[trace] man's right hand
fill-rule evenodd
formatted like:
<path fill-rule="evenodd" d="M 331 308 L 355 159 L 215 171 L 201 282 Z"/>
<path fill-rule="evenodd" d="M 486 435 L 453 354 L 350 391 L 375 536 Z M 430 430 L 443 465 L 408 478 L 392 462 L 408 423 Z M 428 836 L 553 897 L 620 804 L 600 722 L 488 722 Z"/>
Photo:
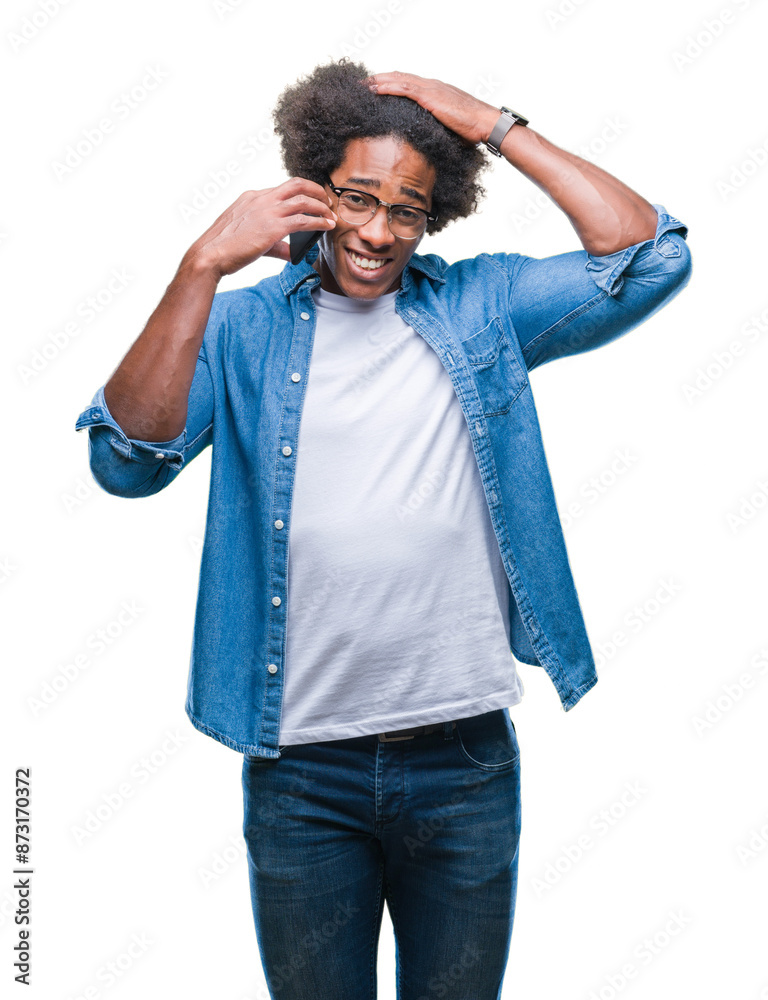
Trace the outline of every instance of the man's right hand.
<path fill-rule="evenodd" d="M 218 282 L 223 275 L 234 273 L 264 254 L 290 261 L 290 245 L 282 240 L 291 232 L 334 228 L 335 217 L 329 206 L 330 197 L 322 186 L 307 179 L 295 177 L 274 188 L 244 192 L 188 250 L 166 292 L 142 331 L 104 387 L 104 398 L 110 412 L 129 438 L 158 442 L 175 439 L 186 426 L 189 394 Z"/>
<path fill-rule="evenodd" d="M 336 217 L 330 208 L 331 198 L 321 185 L 304 178 L 293 177 L 278 186 L 257 191 L 245 191 L 186 252 L 183 263 L 193 262 L 210 268 L 217 278 L 237 271 L 262 256 L 271 256 L 290 261 L 289 243 L 283 241 L 290 232 L 334 228 Z"/>

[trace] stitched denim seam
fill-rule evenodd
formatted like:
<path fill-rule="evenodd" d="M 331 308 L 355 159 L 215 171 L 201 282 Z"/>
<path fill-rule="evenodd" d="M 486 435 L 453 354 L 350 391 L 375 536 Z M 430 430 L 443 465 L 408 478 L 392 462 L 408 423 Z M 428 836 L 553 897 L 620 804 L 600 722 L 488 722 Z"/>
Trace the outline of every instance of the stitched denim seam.
<path fill-rule="evenodd" d="M 270 541 L 269 580 L 274 579 L 274 563 L 276 547 L 274 522 L 278 504 L 278 485 L 280 481 L 280 464 L 288 457 L 296 464 L 297 458 L 298 439 L 290 456 L 284 456 L 279 441 L 275 457 L 272 502 L 272 511 Z M 291 522 L 290 517 L 283 529 L 286 533 L 287 556 L 285 565 L 286 581 L 286 600 L 287 598 L 287 582 L 290 553 L 290 538 Z M 268 644 L 275 621 L 277 610 L 271 601 L 265 637 Z M 267 715 L 267 705 L 270 694 L 270 685 L 268 681 L 264 686 L 261 708 L 262 729 L 264 720 Z M 285 424 L 285 414 L 288 403 L 288 394 L 286 390 L 283 395 L 277 427 L 282 429 Z M 310 344 L 314 346 L 317 318 L 310 292 L 310 315 L 314 318 Z M 295 466 L 287 499 L 287 510 L 292 512 L 292 502 L 295 485 Z M 298 303 L 295 310 L 292 304 L 293 330 L 293 344 L 299 324 L 297 318 Z M 284 669 L 287 638 L 287 631 L 283 628 L 283 643 L 281 652 Z M 305 394 L 307 381 L 305 377 L 300 390 Z M 290 367 L 294 368 L 292 350 L 288 360 Z M 298 406 L 303 410 L 304 400 L 303 394 Z M 284 688 L 279 700 L 282 707 L 284 696 Z M 283 614 L 288 615 L 283 601 Z M 280 721 L 278 727 L 278 738 L 279 734 Z"/>
<path fill-rule="evenodd" d="M 517 390 L 503 406 L 492 411 L 483 409 L 484 417 L 504 414 L 508 411 L 529 383 L 526 365 L 518 360 L 500 317 L 492 317 L 491 321 L 481 330 L 472 335 L 461 343 L 465 355 L 469 366 L 475 380 L 477 371 L 482 371 L 494 369 L 500 360 L 504 345 L 509 353 L 508 367 L 512 373 L 519 372 L 518 376 L 520 383 Z M 466 345 L 476 335 L 484 332 L 492 323 L 497 328 L 500 334 L 498 343 L 499 349 L 492 358 L 473 356 L 467 352 Z"/>
<path fill-rule="evenodd" d="M 510 409 L 522 392 L 528 385 L 528 382 L 524 382 L 520 386 L 517 391 L 508 403 L 501 409 L 490 411 L 483 410 L 483 414 L 485 417 L 489 417 L 506 413 Z"/>
<path fill-rule="evenodd" d="M 192 711 L 188 700 L 185 704 L 185 711 L 188 717 L 195 728 L 223 744 L 238 752 L 243 753 L 250 752 L 250 748 L 261 749 L 260 744 L 248 744 L 234 740 L 224 734 L 202 722 Z M 265 757 L 268 755 L 255 754 L 254 756 Z"/>
<path fill-rule="evenodd" d="M 603 289 L 608 295 L 614 294 L 613 287 L 644 244 L 651 241 L 642 241 L 644 242 L 627 247 L 622 255 L 609 271 L 605 280 L 607 288 Z M 592 258 L 599 258 L 613 255 L 606 255 L 588 254 L 588 260 L 584 267 L 595 280 L 593 272 L 600 272 L 601 265 L 596 265 Z M 618 291 L 623 283 L 623 277 L 621 282 L 614 291 Z"/>
<path fill-rule="evenodd" d="M 485 258 L 495 267 L 506 277 L 507 273 L 504 267 L 498 262 L 493 258 L 491 254 L 486 252 L 479 255 Z M 514 276 L 513 279 L 514 282 Z"/>
<path fill-rule="evenodd" d="M 200 438 L 204 436 L 213 425 L 213 419 L 195 438 L 185 444 L 184 452 L 193 446 Z"/>
<path fill-rule="evenodd" d="M 597 684 L 600 677 L 596 674 L 577 688 L 571 690 L 563 705 L 563 710 L 567 711 L 575 706 L 584 694 Z"/>
<path fill-rule="evenodd" d="M 600 290 L 593 298 L 588 300 L 579 307 L 559 320 L 549 328 L 543 331 L 535 338 L 527 343 L 523 349 L 524 356 L 532 349 L 539 345 L 542 339 L 550 336 L 586 312 L 593 308 L 608 297 L 608 293 L 604 291 Z"/>
<path fill-rule="evenodd" d="M 492 773 L 500 771 L 502 769 L 510 769 L 519 761 L 520 755 L 519 748 L 516 755 L 509 760 L 495 764 L 486 764 L 478 761 L 470 755 L 466 748 L 459 732 L 458 726 L 456 732 L 458 746 L 460 750 L 473 765 L 480 769 L 488 771 Z"/>

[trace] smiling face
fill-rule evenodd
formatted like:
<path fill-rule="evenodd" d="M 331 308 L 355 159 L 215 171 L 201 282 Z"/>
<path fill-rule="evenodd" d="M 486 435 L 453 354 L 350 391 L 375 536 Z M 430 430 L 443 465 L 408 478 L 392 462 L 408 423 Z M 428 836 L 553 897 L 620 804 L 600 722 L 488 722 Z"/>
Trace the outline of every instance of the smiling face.
<path fill-rule="evenodd" d="M 358 299 L 374 299 L 399 288 L 402 271 L 424 236 L 411 240 L 393 236 L 389 229 L 385 207 L 381 207 L 365 225 L 355 227 L 339 219 L 333 229 L 324 233 L 318 244 L 320 251 L 313 266 L 321 276 L 321 286 L 324 290 Z M 432 207 L 432 193 L 436 172 L 423 156 L 407 143 L 388 137 L 355 139 L 348 142 L 342 163 L 329 174 L 336 187 L 349 187 L 368 192 L 391 203 L 408 204 L 430 211 Z M 370 261 L 385 260 L 385 264 L 368 269 L 356 263 L 353 255 L 367 257 Z M 338 199 L 325 184 L 333 200 L 333 209 L 338 213 Z"/>

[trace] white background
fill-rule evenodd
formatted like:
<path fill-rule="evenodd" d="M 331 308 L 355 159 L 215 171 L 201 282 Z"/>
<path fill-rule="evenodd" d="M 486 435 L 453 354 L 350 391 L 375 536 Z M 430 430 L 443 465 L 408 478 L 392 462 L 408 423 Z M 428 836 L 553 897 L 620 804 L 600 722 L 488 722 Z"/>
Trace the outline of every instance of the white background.
<path fill-rule="evenodd" d="M 768 799 L 766 785 L 768 687 L 764 557 L 768 532 L 768 459 L 765 447 L 768 308 L 764 240 L 768 183 L 768 126 L 764 115 L 765 3 L 588 0 L 515 4 L 438 5 L 412 0 L 387 2 L 323 4 L 146 0 L 47 0 L 50 18 L 30 0 L 3 4 L 3 199 L 0 220 L 6 362 L 1 373 L 5 447 L 0 585 L 3 632 L 2 742 L 5 797 L 0 876 L 1 983 L 15 989 L 12 792 L 15 767 L 32 768 L 32 987 L 24 996 L 267 1000 L 253 926 L 242 831 L 241 756 L 193 729 L 183 709 L 211 455 L 208 450 L 162 494 L 133 502 L 101 492 L 89 474 L 86 436 L 73 425 L 143 327 L 190 243 L 245 189 L 273 186 L 286 179 L 268 117 L 280 90 L 319 63 L 351 53 L 375 73 L 397 69 L 445 80 L 493 104 L 517 108 L 553 143 L 587 156 L 686 223 L 694 262 L 692 282 L 669 306 L 616 344 L 538 369 L 531 379 L 580 599 L 598 662 L 600 683 L 567 715 L 543 669 L 520 665 L 526 696 L 513 713 L 522 750 L 523 824 L 517 909 L 504 998 L 767 998 Z M 581 248 L 565 215 L 505 160 L 488 172 L 482 212 L 424 240 L 420 249 L 452 260 L 498 250 L 544 256 Z M 57 177 L 55 164 L 108 114 L 115 126 L 76 166 Z M 379 956 L 380 998 L 394 999 L 394 935 L 385 912 Z M 152 68 L 162 80 L 125 118 L 109 109 Z M 91 637 L 115 621 L 124 601 L 141 610 L 107 648 L 95 655 Z M 232 160 L 239 171 L 185 220 L 183 206 Z M 251 285 L 284 265 L 267 257 L 223 281 L 221 289 Z M 130 277 L 89 322 L 82 303 L 106 288 L 114 269 Z M 62 669 L 84 653 L 89 665 L 64 683 Z M 251 159 L 239 152 L 248 136 L 262 136 Z M 111 961 L 122 971 L 111 984 L 104 969 Z M 596 476 L 600 494 L 583 493 Z M 632 460 L 610 471 L 621 452 Z"/>

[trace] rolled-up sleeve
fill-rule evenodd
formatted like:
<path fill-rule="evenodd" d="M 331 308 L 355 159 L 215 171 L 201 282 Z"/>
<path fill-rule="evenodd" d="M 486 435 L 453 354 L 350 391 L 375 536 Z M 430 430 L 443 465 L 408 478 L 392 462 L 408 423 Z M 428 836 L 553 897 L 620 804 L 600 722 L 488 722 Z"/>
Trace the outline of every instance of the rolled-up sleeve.
<path fill-rule="evenodd" d="M 213 388 L 205 352 L 200 350 L 189 397 L 186 427 L 178 437 L 165 441 L 152 441 L 129 438 L 115 420 L 106 403 L 103 385 L 97 390 L 90 405 L 79 416 L 74 427 L 77 431 L 87 428 L 89 433 L 89 463 L 94 480 L 106 491 L 114 495 L 130 498 L 143 497 L 157 493 L 171 483 L 183 468 L 199 454 L 212 440 L 213 418 Z"/>
<path fill-rule="evenodd" d="M 655 237 L 605 256 L 597 256 L 580 250 L 540 259 L 517 254 L 496 254 L 492 255 L 506 270 L 509 283 L 509 311 L 529 370 L 551 360 L 592 350 L 611 342 L 640 324 L 664 306 L 686 286 L 692 274 L 691 254 L 686 241 L 688 227 L 666 211 L 663 205 L 653 204 L 658 216 Z"/>

